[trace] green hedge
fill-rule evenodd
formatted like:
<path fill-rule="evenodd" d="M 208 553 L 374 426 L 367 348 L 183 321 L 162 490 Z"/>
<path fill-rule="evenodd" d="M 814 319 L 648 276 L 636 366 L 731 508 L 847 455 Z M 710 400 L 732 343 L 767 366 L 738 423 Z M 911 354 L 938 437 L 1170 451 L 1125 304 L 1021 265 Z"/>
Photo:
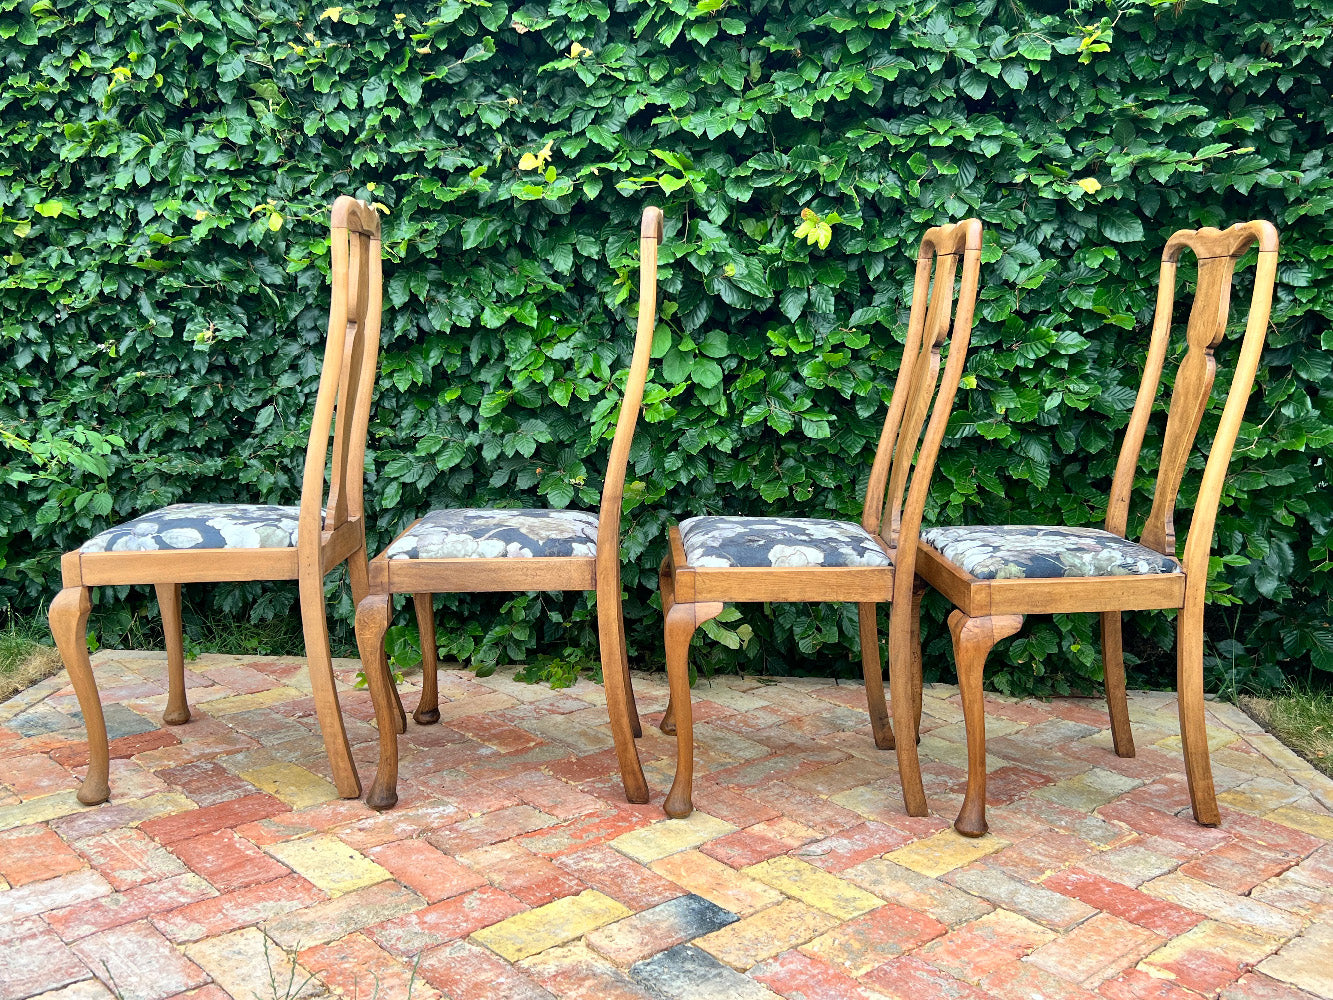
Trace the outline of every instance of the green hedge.
<path fill-rule="evenodd" d="M 383 360 L 367 471 L 373 545 L 431 505 L 594 505 L 630 340 L 637 214 L 646 201 L 667 209 L 657 358 L 631 462 L 624 572 L 633 656 L 660 660 L 655 574 L 669 521 L 694 512 L 775 512 L 855 518 L 900 348 L 912 254 L 925 226 L 975 213 L 987 223 L 987 255 L 974 347 L 927 518 L 1100 524 L 1116 452 L 1140 372 L 1161 245 L 1174 229 L 1268 217 L 1283 231 L 1283 261 L 1268 348 L 1222 503 L 1207 644 L 1212 686 L 1259 685 L 1333 669 L 1328 536 L 1333 393 L 1327 320 L 1333 294 L 1333 185 L 1326 160 L 1333 2 L 1297 0 L 1279 20 L 1266 0 L 963 0 L 721 0 L 396 3 L 380 0 L 324 9 L 280 0 L 2 2 L 0 6 L 0 234 L 0 436 L 5 448 L 0 513 L 0 605 L 32 615 L 58 588 L 57 554 L 112 522 L 179 499 L 294 502 L 327 305 L 326 206 L 342 191 L 379 203 L 384 216 L 387 285 Z M 527 659 L 556 674 L 596 651 L 585 598 L 449 598 L 440 620 L 445 653 L 481 664 Z M 848 605 L 747 607 L 698 644 L 695 660 L 713 670 L 854 672 L 856 617 Z M 1005 691 L 1087 688 L 1101 678 L 1090 617 L 1037 618 L 993 656 L 992 680 Z M 293 590 L 252 585 L 190 589 L 191 621 L 230 616 L 255 622 L 292 615 Z M 1170 680 L 1172 622 L 1167 614 L 1137 617 L 1138 682 Z M 152 609 L 149 593 L 105 590 L 94 611 L 102 643 L 121 642 Z M 950 673 L 940 605 L 929 604 L 927 664 L 935 675 Z M 343 583 L 336 600 L 340 642 L 350 642 L 351 603 Z M 1157 455 L 1152 441 L 1142 455 L 1145 486 Z M 1183 525 L 1198 475 L 1182 491 Z"/>

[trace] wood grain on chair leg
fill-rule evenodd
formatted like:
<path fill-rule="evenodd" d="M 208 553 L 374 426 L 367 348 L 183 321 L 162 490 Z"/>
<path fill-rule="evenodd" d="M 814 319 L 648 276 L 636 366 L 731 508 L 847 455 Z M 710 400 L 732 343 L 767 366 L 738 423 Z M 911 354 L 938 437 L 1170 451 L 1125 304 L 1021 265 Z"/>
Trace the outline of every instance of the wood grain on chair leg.
<path fill-rule="evenodd" d="M 1016 615 L 970 618 L 961 611 L 954 611 L 948 620 L 952 635 L 965 723 L 968 754 L 968 775 L 965 799 L 954 825 L 958 832 L 969 837 L 979 837 L 986 833 L 986 748 L 984 703 L 982 687 L 985 659 L 996 642 L 1017 632 L 1022 625 L 1023 617 Z"/>
<path fill-rule="evenodd" d="M 893 602 L 891 608 L 889 657 L 892 719 L 895 733 L 902 737 L 895 740 L 901 791 L 906 811 L 911 816 L 921 817 L 927 815 L 928 810 L 920 768 L 917 740 L 908 737 L 917 730 L 916 712 L 912 672 L 915 668 L 912 652 L 913 628 L 909 620 L 911 601 Z"/>
<path fill-rule="evenodd" d="M 438 723 L 440 716 L 438 705 L 438 651 L 434 620 L 433 595 L 428 593 L 419 593 L 411 595 L 417 620 L 422 656 L 422 689 L 418 705 L 413 714 L 414 720 L 422 726 Z"/>
<path fill-rule="evenodd" d="M 882 674 L 877 621 L 878 604 L 871 602 L 858 604 L 859 627 L 862 656 L 862 665 L 870 720 L 875 743 L 880 750 L 895 750 L 894 733 L 889 718 L 888 706 L 885 697 Z"/>
<path fill-rule="evenodd" d="M 1187 591 L 1185 606 L 1179 613 L 1177 627 L 1178 674 L 1177 679 L 1178 710 L 1185 767 L 1194 817 L 1199 824 L 1206 826 L 1221 825 L 1209 757 L 1204 709 L 1203 674 L 1203 585 L 1202 580 L 1194 591 Z"/>
<path fill-rule="evenodd" d="M 1122 639 L 1122 613 L 1118 611 L 1100 613 L 1100 624 L 1106 695 L 1114 748 L 1117 755 L 1123 758 L 1132 758 L 1136 753 L 1128 710 Z"/>
<path fill-rule="evenodd" d="M 632 677 L 628 660 L 623 615 L 623 602 L 617 601 L 620 606 L 616 619 L 617 628 L 619 633 L 619 643 L 621 655 L 620 660 L 627 707 L 627 713 L 632 734 L 636 739 L 642 737 L 642 725 L 638 712 L 633 687 Z"/>
<path fill-rule="evenodd" d="M 674 580 L 669 557 L 665 557 L 659 567 L 659 588 L 662 606 L 663 620 L 665 621 L 674 603 Z M 676 731 L 673 704 L 669 697 L 668 703 L 658 729 L 665 735 L 674 735 Z"/>
<path fill-rule="evenodd" d="M 301 613 L 309 673 L 317 716 L 336 788 L 342 798 L 355 798 L 361 795 L 361 786 L 351 754 L 340 709 L 331 660 L 322 577 L 310 573 L 299 581 Z M 367 675 L 368 682 L 373 680 L 372 672 Z"/>
<path fill-rule="evenodd" d="M 398 709 L 394 697 L 394 685 L 387 667 L 387 658 L 384 651 L 384 638 L 390 619 L 391 597 L 385 593 L 365 597 L 357 606 L 355 629 L 363 671 L 368 680 L 374 702 L 379 736 L 380 755 L 375 778 L 365 800 L 371 808 L 382 811 L 391 808 L 397 801 L 396 785 L 398 772 Z"/>
<path fill-rule="evenodd" d="M 700 624 L 719 615 L 724 606 L 721 602 L 691 604 L 674 603 L 665 621 L 665 639 L 667 666 L 677 739 L 677 766 L 673 783 L 664 803 L 664 811 L 673 818 L 684 818 L 692 812 L 693 740 L 692 710 L 688 664 L 689 641 Z"/>
<path fill-rule="evenodd" d="M 599 594 L 597 600 L 600 654 L 603 671 L 603 680 L 609 720 L 627 800 L 632 803 L 646 803 L 649 799 L 649 792 L 639 759 L 629 715 L 628 705 L 631 696 L 627 690 L 627 672 L 622 668 L 623 647 L 623 633 L 620 626 L 620 605 L 619 594 Z"/>
<path fill-rule="evenodd" d="M 87 806 L 105 802 L 109 796 L 109 751 L 106 728 L 100 699 L 90 663 L 87 644 L 87 622 L 90 609 L 89 590 L 83 587 L 66 587 L 54 599 L 49 610 L 48 619 L 55 642 L 71 680 L 84 718 L 90 760 L 87 774 L 77 795 L 79 801 Z"/>
<path fill-rule="evenodd" d="M 914 579 L 910 608 L 910 654 L 912 689 L 915 723 L 914 736 L 916 744 L 920 744 L 920 728 L 923 706 L 923 663 L 920 624 L 921 620 L 921 605 L 928 585 L 918 577 Z"/>
<path fill-rule="evenodd" d="M 181 607 L 181 588 L 179 584 L 156 584 L 155 589 L 162 615 L 168 674 L 168 702 L 163 715 L 163 721 L 168 725 L 180 725 L 188 722 L 191 718 L 186 694 L 182 616 Z"/>

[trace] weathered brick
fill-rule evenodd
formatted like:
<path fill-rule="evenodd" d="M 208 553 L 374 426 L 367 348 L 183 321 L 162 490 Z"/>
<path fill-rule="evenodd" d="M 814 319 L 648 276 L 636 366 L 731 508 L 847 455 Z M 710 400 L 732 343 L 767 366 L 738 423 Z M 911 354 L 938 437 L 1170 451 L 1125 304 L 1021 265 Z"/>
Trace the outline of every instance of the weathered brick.
<path fill-rule="evenodd" d="M 767 986 L 779 994 L 804 1000 L 878 1000 L 883 995 L 865 988 L 845 971 L 827 964 L 797 950 L 788 950 L 752 968 L 748 973 L 749 977 Z"/>
<path fill-rule="evenodd" d="M 46 920 L 65 940 L 71 941 L 148 917 L 164 915 L 175 909 L 215 895 L 215 891 L 198 875 L 189 872 L 157 882 L 134 886 L 120 892 L 85 901 L 46 913 Z"/>
<path fill-rule="evenodd" d="M 277 982 L 281 991 L 291 984 L 288 1000 L 315 996 L 323 992 L 320 983 L 296 958 L 294 952 L 283 950 L 256 928 L 247 927 L 219 936 L 208 938 L 185 947 L 186 955 L 206 971 L 211 978 L 233 998 L 273 997 L 273 983 Z"/>
<path fill-rule="evenodd" d="M 1166 937 L 1171 937 L 1182 933 L 1204 920 L 1202 915 L 1087 871 L 1075 868 L 1059 873 L 1045 880 L 1044 887 L 1064 894 Z"/>
<path fill-rule="evenodd" d="M 697 851 L 690 851 L 666 857 L 652 866 L 654 872 L 664 876 L 684 889 L 703 897 L 725 909 L 744 916 L 777 902 L 783 898 L 780 892 Z"/>
<path fill-rule="evenodd" d="M 936 877 L 974 861 L 978 858 L 1006 847 L 1008 842 L 997 837 L 991 836 L 972 839 L 962 837 L 950 829 L 907 845 L 884 855 L 888 860 L 924 875 Z"/>
<path fill-rule="evenodd" d="M 363 934 L 355 933 L 334 942 L 303 950 L 297 956 L 300 965 L 318 977 L 323 984 L 344 996 L 353 998 L 370 996 L 380 1000 L 435 1000 L 440 994 L 424 982 L 412 968 L 413 960 L 400 960 L 387 953 Z"/>
<path fill-rule="evenodd" d="M 557 898 L 579 894 L 585 887 L 579 880 L 548 860 L 533 854 L 518 843 L 513 841 L 479 848 L 459 856 L 461 862 L 476 871 L 484 874 L 487 881 L 508 893 L 528 907 L 541 906 Z"/>
<path fill-rule="evenodd" d="M 60 988 L 91 977 L 91 972 L 43 922 L 38 916 L 0 923 L 0 1000 L 20 1000 Z"/>
<path fill-rule="evenodd" d="M 265 933 L 281 946 L 289 949 L 313 946 L 342 938 L 348 934 L 420 908 L 424 904 L 419 896 L 389 880 L 301 909 L 288 912 L 267 921 L 264 927 Z M 267 883 L 255 888 L 262 889 L 281 883 Z"/>
<path fill-rule="evenodd" d="M 699 948 L 686 943 L 638 963 L 629 970 L 631 979 L 645 986 L 654 996 L 669 1000 L 778 1000 L 777 994 L 750 978 L 730 968 Z"/>
<path fill-rule="evenodd" d="M 472 932 L 503 920 L 524 910 L 523 905 L 511 896 L 491 886 L 486 886 L 404 914 L 368 927 L 366 933 L 389 952 L 405 955 L 412 955 L 447 942 L 468 936 Z"/>
<path fill-rule="evenodd" d="M 1181 986 L 1206 994 L 1230 985 L 1244 973 L 1278 949 L 1282 939 L 1208 920 L 1167 943 L 1143 959 L 1140 967 L 1168 976 Z"/>
<path fill-rule="evenodd" d="M 923 946 L 917 954 L 925 961 L 960 979 L 974 984 L 1005 964 L 1023 957 L 1055 937 L 1052 931 L 1016 913 L 1000 909 L 958 927 Z"/>
<path fill-rule="evenodd" d="M 167 846 L 175 843 L 288 811 L 289 806 L 270 795 L 257 793 L 183 813 L 149 820 L 140 825 L 143 832 Z"/>
<path fill-rule="evenodd" d="M 896 957 L 946 933 L 945 925 L 924 914 L 890 903 L 861 916 L 843 923 L 801 947 L 802 952 L 858 977 Z"/>
<path fill-rule="evenodd" d="M 975 919 L 991 911 L 994 907 L 986 901 L 937 879 L 922 875 L 884 858 L 872 858 L 842 872 L 842 877 L 881 898 L 925 914 L 950 927 Z"/>
<path fill-rule="evenodd" d="M 313 906 L 327 898 L 302 877 L 293 875 L 204 899 L 152 917 L 154 923 L 171 941 L 185 943 L 226 934 L 246 926 L 256 925 L 266 920 L 291 911 Z"/>
<path fill-rule="evenodd" d="M 621 835 L 610 842 L 610 846 L 640 863 L 649 864 L 671 855 L 690 850 L 734 831 L 732 825 L 696 810 L 688 818 L 663 820 L 650 826 Z"/>
<path fill-rule="evenodd" d="M 1092 989 L 1135 964 L 1162 944 L 1162 936 L 1115 916 L 1103 913 L 1097 915 L 1038 948 L 1027 957 L 1027 961 L 1064 980 Z"/>
<path fill-rule="evenodd" d="M 711 839 L 699 847 L 702 852 L 734 868 L 740 868 L 779 856 L 821 838 L 821 833 L 785 817 L 781 817 Z"/>
<path fill-rule="evenodd" d="M 595 888 L 618 900 L 633 910 L 645 909 L 682 894 L 684 890 L 674 882 L 603 844 L 597 844 L 555 857 L 554 863 L 590 887 Z"/>
<path fill-rule="evenodd" d="M 429 903 L 435 903 L 486 884 L 487 880 L 482 874 L 458 862 L 422 839 L 410 839 L 389 843 L 366 851 L 367 856 L 391 872 L 395 879 L 418 893 Z"/>
<path fill-rule="evenodd" d="M 697 895 L 688 893 L 595 930 L 587 935 L 587 945 L 619 966 L 628 966 L 651 955 L 710 933 L 738 920 L 737 915 Z"/>
<path fill-rule="evenodd" d="M 73 905 L 88 900 L 108 895 L 114 890 L 100 874 L 89 869 L 79 871 L 54 878 L 28 884 L 21 887 L 5 890 L 3 897 L 4 906 L 0 908 L 0 923 Z"/>
<path fill-rule="evenodd" d="M 484 945 L 510 962 L 515 962 L 581 936 L 592 930 L 629 915 L 629 911 L 615 900 L 595 890 L 588 890 L 578 895 L 561 898 L 540 907 L 520 913 L 472 933 L 472 939 Z"/>
<path fill-rule="evenodd" d="M 455 941 L 423 953 L 419 966 L 421 976 L 452 1000 L 553 1000 L 553 995 L 528 976 L 484 949 L 465 941 Z"/>
<path fill-rule="evenodd" d="M 795 948 L 835 926 L 839 921 L 824 911 L 799 901 L 788 899 L 696 940 L 695 945 L 735 969 L 743 971 L 790 948 Z"/>
<path fill-rule="evenodd" d="M 113 928 L 84 939 L 73 946 L 94 974 L 122 1000 L 163 1000 L 204 984 L 209 979 L 200 968 L 182 954 L 145 920 Z"/>
<path fill-rule="evenodd" d="M 265 850 L 283 864 L 312 883 L 332 897 L 345 894 L 391 878 L 391 873 L 329 833 L 269 845 Z"/>
<path fill-rule="evenodd" d="M 915 955 L 904 955 L 876 968 L 866 975 L 865 982 L 874 988 L 876 997 L 882 996 L 897 1000 L 994 1000 L 990 995 L 936 967 L 926 963 Z"/>
<path fill-rule="evenodd" d="M 947 880 L 952 884 L 966 891 L 982 897 L 1003 908 L 1023 915 L 1046 925 L 1057 931 L 1065 931 L 1093 915 L 1094 909 L 1072 897 L 1013 878 L 1001 871 L 979 864 L 949 873 Z"/>
<path fill-rule="evenodd" d="M 87 863 L 56 834 L 43 824 L 16 828 L 0 833 L 0 877 L 7 881 L 12 888 L 65 875 L 83 868 Z"/>
<path fill-rule="evenodd" d="M 220 892 L 227 892 L 290 875 L 287 867 L 273 860 L 248 841 L 229 830 L 220 830 L 202 836 L 175 843 L 171 849 L 173 854 L 192 870 L 206 879 Z"/>

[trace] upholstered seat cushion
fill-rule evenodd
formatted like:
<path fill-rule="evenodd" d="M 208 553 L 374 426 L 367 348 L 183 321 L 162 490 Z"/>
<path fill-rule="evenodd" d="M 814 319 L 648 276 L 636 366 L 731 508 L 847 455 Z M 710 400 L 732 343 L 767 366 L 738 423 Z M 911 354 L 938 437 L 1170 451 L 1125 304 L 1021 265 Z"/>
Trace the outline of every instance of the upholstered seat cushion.
<path fill-rule="evenodd" d="M 1154 550 L 1100 529 L 1081 527 L 1003 525 L 934 527 L 921 531 L 922 540 L 936 549 L 947 559 L 978 579 L 1046 578 L 1160 574 L 1181 572 L 1176 561 Z"/>
<path fill-rule="evenodd" d="M 518 509 L 450 509 L 430 512 L 396 539 L 384 553 L 389 559 L 461 558 L 511 558 L 596 556 L 598 515 L 574 510 Z"/>
<path fill-rule="evenodd" d="M 859 525 L 842 521 L 807 518 L 704 516 L 684 520 L 679 527 L 688 565 L 696 567 L 806 567 L 889 566 L 890 560 L 874 537 Z"/>
<path fill-rule="evenodd" d="M 168 506 L 102 532 L 85 543 L 79 550 L 83 553 L 204 549 L 238 549 L 287 548 L 296 546 L 299 506 L 185 503 Z"/>

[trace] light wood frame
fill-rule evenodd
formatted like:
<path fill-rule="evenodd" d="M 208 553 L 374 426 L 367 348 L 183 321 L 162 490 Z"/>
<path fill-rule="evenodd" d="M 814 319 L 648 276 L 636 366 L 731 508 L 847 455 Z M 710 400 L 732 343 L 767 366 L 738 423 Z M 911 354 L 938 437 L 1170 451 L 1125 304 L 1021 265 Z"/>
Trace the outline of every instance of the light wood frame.
<path fill-rule="evenodd" d="M 391 594 L 412 593 L 421 636 L 424 678 L 421 699 L 413 718 L 425 725 L 439 720 L 436 674 L 438 668 L 431 594 L 524 591 L 595 591 L 602 665 L 609 717 L 627 799 L 634 803 L 648 802 L 648 791 L 634 740 L 642 732 L 631 688 L 623 619 L 620 568 L 620 529 L 627 462 L 646 383 L 656 318 L 658 248 L 663 238 L 663 212 L 651 205 L 642 212 L 640 228 L 640 290 L 635 345 L 610 452 L 601 498 L 596 556 L 388 559 L 383 553 L 370 562 L 370 592 L 358 604 L 356 627 L 359 648 L 375 702 L 381 752 L 376 777 L 365 801 L 376 810 L 390 809 L 397 801 L 398 749 L 397 735 L 402 726 L 401 710 L 385 659 L 384 640 L 392 611 Z"/>
<path fill-rule="evenodd" d="M 61 559 L 62 587 L 49 610 L 50 627 L 77 696 L 87 730 L 90 764 L 77 798 L 89 806 L 108 799 L 109 746 L 101 703 L 90 662 L 86 636 L 91 586 L 154 585 L 162 612 L 168 665 L 169 694 L 163 722 L 177 726 L 191 719 L 185 689 L 180 587 L 182 583 L 237 581 L 298 580 L 305 643 L 317 716 L 339 796 L 355 799 L 361 790 L 346 735 L 334 682 L 324 596 L 324 576 L 346 560 L 355 599 L 368 590 L 363 509 L 363 473 L 370 400 L 374 389 L 380 337 L 382 292 L 380 221 L 374 209 L 346 195 L 334 202 L 331 214 L 331 304 L 324 358 L 305 459 L 296 547 L 281 549 L 165 549 L 154 551 L 67 552 Z M 323 496 L 332 429 L 332 471 L 327 498 Z"/>
<path fill-rule="evenodd" d="M 984 662 L 994 643 L 1018 631 L 1026 614 L 1089 612 L 1100 614 L 1108 709 L 1115 753 L 1124 758 L 1135 754 L 1126 699 L 1122 641 L 1122 611 L 1177 608 L 1178 708 L 1184 759 L 1193 815 L 1201 825 L 1214 826 L 1220 822 L 1207 748 L 1203 688 L 1203 616 L 1212 536 L 1223 483 L 1265 340 L 1278 261 L 1278 232 L 1268 221 L 1255 221 L 1219 229 L 1181 230 L 1170 238 L 1163 252 L 1154 321 L 1142 380 L 1114 474 L 1105 524 L 1106 530 L 1124 538 L 1141 447 L 1157 393 L 1170 338 L 1178 263 L 1184 249 L 1195 253 L 1199 272 L 1186 334 L 1188 349 L 1177 370 L 1150 511 L 1139 543 L 1177 559 L 1174 511 L 1180 485 L 1212 390 L 1216 368 L 1214 350 L 1226 332 L 1234 266 L 1257 243 L 1257 264 L 1248 320 L 1233 379 L 1206 464 L 1182 558 L 1176 573 L 1095 577 L 976 579 L 925 542 L 920 545 L 917 574 L 957 608 L 949 617 L 965 717 L 968 746 L 968 789 L 954 828 L 968 837 L 986 833 L 985 725 L 982 688 Z M 914 740 L 898 740 L 897 749 L 904 802 L 910 815 L 926 815 L 926 802 Z M 901 732 L 919 726 L 919 703 L 915 712 L 898 699 L 898 676 L 894 675 L 894 719 Z M 914 628 L 920 612 L 911 610 Z"/>
<path fill-rule="evenodd" d="M 872 567 L 696 567 L 688 564 L 678 526 L 670 527 L 668 553 L 659 571 L 671 699 L 660 729 L 677 737 L 677 770 L 663 809 L 672 817 L 686 817 L 692 810 L 693 739 L 688 660 L 689 641 L 700 624 L 719 615 L 727 602 L 798 602 L 853 601 L 858 603 L 863 672 L 875 745 L 890 750 L 895 744 L 883 691 L 877 621 L 878 603 L 893 600 L 918 605 L 922 591 L 913 587 L 912 561 L 928 487 L 966 357 L 980 275 L 982 224 L 971 219 L 928 230 L 920 245 L 902 362 L 870 472 L 861 524 L 881 545 L 891 565 Z M 949 356 L 940 377 L 942 344 L 949 339 Z M 914 645 L 911 635 L 898 644 L 909 651 Z"/>

